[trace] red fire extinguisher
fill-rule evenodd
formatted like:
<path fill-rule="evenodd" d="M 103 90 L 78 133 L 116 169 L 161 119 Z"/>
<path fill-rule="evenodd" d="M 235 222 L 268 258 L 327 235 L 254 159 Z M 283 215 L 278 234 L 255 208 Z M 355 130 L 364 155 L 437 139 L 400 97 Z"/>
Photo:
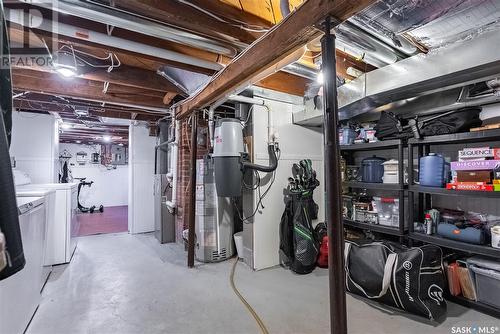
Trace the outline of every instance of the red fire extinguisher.
<path fill-rule="evenodd" d="M 321 268 L 328 268 L 328 236 L 324 236 L 321 243 L 319 255 L 317 262 L 317 265 Z"/>

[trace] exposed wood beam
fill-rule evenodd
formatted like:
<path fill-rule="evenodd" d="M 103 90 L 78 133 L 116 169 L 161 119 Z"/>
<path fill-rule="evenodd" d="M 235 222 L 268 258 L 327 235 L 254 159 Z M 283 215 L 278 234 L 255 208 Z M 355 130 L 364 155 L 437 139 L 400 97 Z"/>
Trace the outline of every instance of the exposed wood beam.
<path fill-rule="evenodd" d="M 251 43 L 255 38 L 254 34 L 234 26 L 221 22 L 210 16 L 187 5 L 171 0 L 113 0 L 116 7 L 132 11 L 180 28 L 203 35 L 227 41 L 236 39 L 242 42 Z"/>
<path fill-rule="evenodd" d="M 254 79 L 264 72 L 285 59 L 301 48 L 305 44 L 320 34 L 313 26 L 329 15 L 333 16 L 337 22 L 343 21 L 360 11 L 376 0 L 308 0 L 295 11 L 264 35 L 219 73 L 206 87 L 193 97 L 186 100 L 176 108 L 176 117 L 185 118 L 196 109 L 204 107 L 244 84 L 252 84 Z"/>
<path fill-rule="evenodd" d="M 13 69 L 13 85 L 15 89 L 70 97 L 79 98 L 108 103 L 123 104 L 140 106 L 164 109 L 163 101 L 163 93 L 156 96 L 150 96 L 155 92 L 151 91 L 143 91 L 128 87 L 115 85 L 105 94 L 102 89 L 102 84 L 98 82 L 77 78 L 70 80 L 65 80 L 56 74 L 25 70 Z"/>
<path fill-rule="evenodd" d="M 290 94 L 299 96 L 303 96 L 305 92 L 307 83 L 311 82 L 308 79 L 284 72 L 280 71 L 271 75 L 257 83 L 255 85 L 259 87 L 266 88 Z"/>
<path fill-rule="evenodd" d="M 232 20 L 244 22 L 249 25 L 258 26 L 264 28 L 268 28 L 272 27 L 273 23 L 265 18 L 261 17 L 237 8 L 231 5 L 225 3 L 221 1 L 207 0 L 190 0 L 190 2 L 202 8 L 222 17 Z"/>

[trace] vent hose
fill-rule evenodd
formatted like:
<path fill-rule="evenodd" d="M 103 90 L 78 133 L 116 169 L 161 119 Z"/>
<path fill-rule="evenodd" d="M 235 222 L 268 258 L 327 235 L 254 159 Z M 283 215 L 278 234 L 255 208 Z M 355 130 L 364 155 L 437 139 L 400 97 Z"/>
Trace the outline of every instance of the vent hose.
<path fill-rule="evenodd" d="M 6 279 L 14 274 L 24 268 L 25 264 L 21 235 L 18 216 L 18 212 L 12 170 L 10 163 L 9 149 L 12 124 L 12 94 L 11 75 L 10 68 L 1 67 L 0 72 L 0 188 L 2 192 L 2 198 L 0 201 L 0 230 L 4 235 L 6 240 L 7 260 L 7 267 L 0 271 L 0 280 Z M 2 32 L 2 47 L 0 55 L 4 58 L 9 56 L 9 49 L 7 32 L 4 17 L 3 5 L 0 2 L 0 21 Z"/>
<path fill-rule="evenodd" d="M 270 163 L 269 166 L 267 166 L 259 165 L 244 161 L 242 164 L 244 170 L 250 169 L 255 170 L 262 172 L 269 173 L 273 172 L 277 169 L 278 165 L 278 159 L 276 153 L 276 149 L 275 144 L 269 144 L 268 147 L 268 151 Z"/>

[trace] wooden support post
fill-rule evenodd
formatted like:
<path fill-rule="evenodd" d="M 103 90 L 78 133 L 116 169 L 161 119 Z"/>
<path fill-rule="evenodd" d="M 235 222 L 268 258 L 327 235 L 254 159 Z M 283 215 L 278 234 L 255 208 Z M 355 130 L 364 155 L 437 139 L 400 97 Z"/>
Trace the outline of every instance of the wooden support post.
<path fill-rule="evenodd" d="M 194 268 L 195 250 L 195 216 L 196 194 L 196 179 L 197 143 L 197 136 L 198 120 L 197 113 L 193 112 L 191 120 L 191 153 L 190 157 L 191 162 L 190 187 L 190 192 L 188 208 L 189 208 L 188 217 L 189 221 L 188 230 L 188 268 Z"/>
<path fill-rule="evenodd" d="M 329 239 L 329 283 L 330 305 L 330 319 L 331 333 L 340 334 L 347 334 L 347 328 L 344 256 L 344 236 L 341 198 L 342 194 L 340 164 L 340 150 L 338 136 L 338 109 L 336 75 L 335 37 L 331 32 L 332 24 L 328 16 L 324 23 L 325 36 L 321 39 L 322 51 L 322 70 L 324 78 L 323 94 L 324 98 L 324 143 L 326 206 L 326 216 Z"/>

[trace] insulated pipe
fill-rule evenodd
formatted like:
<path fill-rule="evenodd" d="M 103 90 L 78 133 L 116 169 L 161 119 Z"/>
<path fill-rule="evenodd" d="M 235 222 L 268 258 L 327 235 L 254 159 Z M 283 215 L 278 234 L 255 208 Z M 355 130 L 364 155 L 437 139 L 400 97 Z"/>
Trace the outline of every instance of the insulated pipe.
<path fill-rule="evenodd" d="M 275 171 L 278 166 L 278 158 L 277 160 L 275 145 L 273 144 L 269 144 L 268 146 L 268 150 L 270 161 L 270 162 L 269 166 L 267 166 L 259 165 L 244 161 L 243 160 L 242 165 L 245 170 L 250 169 L 255 170 L 266 173 L 270 173 L 274 171 Z"/>
<path fill-rule="evenodd" d="M 46 20 L 31 14 L 27 14 L 22 10 L 6 8 L 6 16 L 8 20 L 19 25 L 28 27 L 32 29 L 37 29 L 70 37 L 114 48 L 126 50 L 151 56 L 211 70 L 218 71 L 224 67 L 216 62 L 203 60 L 187 55 L 172 51 L 116 37 L 93 31 L 83 29 L 63 23 L 55 23 L 49 20 Z M 52 31 L 55 25 L 57 31 Z"/>
<path fill-rule="evenodd" d="M 235 56 L 237 52 L 235 48 L 226 46 L 222 43 L 181 30 L 151 21 L 150 19 L 144 19 L 139 16 L 131 14 L 119 9 L 112 9 L 105 6 L 99 5 L 77 0 L 59 0 L 55 6 L 52 3 L 44 1 L 33 1 L 21 0 L 24 2 L 43 8 L 56 11 L 63 14 L 70 15 L 128 30 L 165 40 L 229 56 Z"/>
<path fill-rule="evenodd" d="M 190 159 L 191 163 L 190 178 L 190 196 L 188 206 L 188 236 L 188 268 L 194 268 L 195 248 L 195 221 L 196 217 L 195 213 L 196 193 L 196 177 L 197 143 L 197 136 L 198 118 L 196 110 L 192 115 L 191 142 L 191 152 Z"/>
<path fill-rule="evenodd" d="M 330 327 L 331 333 L 340 334 L 347 334 L 346 291 L 344 257 L 344 237 L 342 207 L 342 190 L 340 166 L 340 151 L 338 129 L 339 122 L 336 79 L 336 67 L 335 36 L 331 32 L 331 25 L 330 16 L 324 21 L 325 35 L 321 38 L 322 54 L 322 71 L 324 75 L 324 149 L 325 167 L 326 217 L 329 241 L 328 257 L 330 310 Z"/>
<path fill-rule="evenodd" d="M 177 206 L 177 180 L 178 170 L 177 172 L 178 164 L 178 151 L 180 136 L 180 121 L 175 121 L 175 139 L 173 143 L 169 143 L 171 150 L 171 156 L 169 160 L 171 172 L 172 182 L 172 197 L 171 201 L 166 201 L 167 208 L 172 211 L 176 210 Z"/>

